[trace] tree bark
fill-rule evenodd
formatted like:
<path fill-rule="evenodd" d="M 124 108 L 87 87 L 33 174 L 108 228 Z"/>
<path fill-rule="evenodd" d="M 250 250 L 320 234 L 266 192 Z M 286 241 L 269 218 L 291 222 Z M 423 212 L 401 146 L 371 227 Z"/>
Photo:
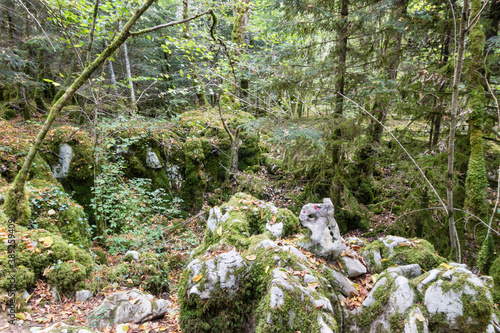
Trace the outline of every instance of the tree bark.
<path fill-rule="evenodd" d="M 349 0 L 342 0 L 341 7 L 341 19 L 342 25 L 339 34 L 337 43 L 338 61 L 337 77 L 335 82 L 336 98 L 335 113 L 341 115 L 343 112 L 344 99 L 340 94 L 344 95 L 346 67 L 347 52 L 348 36 L 348 28 Z"/>
<path fill-rule="evenodd" d="M 488 213 L 488 207 L 486 203 L 486 189 L 488 185 L 483 148 L 483 125 L 485 114 L 485 94 L 482 82 L 484 73 L 483 54 L 485 38 L 481 24 L 477 23 L 471 28 L 468 38 L 468 44 L 470 48 L 471 59 L 468 65 L 466 78 L 468 94 L 467 109 L 469 116 L 471 155 L 470 153 L 466 182 L 466 209 L 482 219 L 485 219 Z M 480 13 L 481 7 L 481 0 L 471 0 L 470 4 L 471 8 L 470 13 L 470 17 L 474 17 Z"/>

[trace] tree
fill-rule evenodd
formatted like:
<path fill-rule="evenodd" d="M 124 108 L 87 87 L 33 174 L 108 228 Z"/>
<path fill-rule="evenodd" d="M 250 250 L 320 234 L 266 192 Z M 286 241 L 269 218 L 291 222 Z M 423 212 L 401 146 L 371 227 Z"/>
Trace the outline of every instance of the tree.
<path fill-rule="evenodd" d="M 207 14 L 211 14 L 214 22 L 216 21 L 212 9 L 183 20 L 171 22 L 135 32 L 130 31 L 139 19 L 149 7 L 153 4 L 155 0 L 147 0 L 145 4 L 135 11 L 133 15 L 128 21 L 121 32 L 107 48 L 91 63 L 86 66 L 83 71 L 78 77 L 57 101 L 53 105 L 45 122 L 23 163 L 23 165 L 6 195 L 4 206 L 5 211 L 8 217 L 15 220 L 22 225 L 26 225 L 29 221 L 31 213 L 26 194 L 25 187 L 30 168 L 36 155 L 40 149 L 43 140 L 65 104 L 69 101 L 79 88 L 89 79 L 96 69 L 100 67 L 130 36 L 137 36 L 170 26 L 181 24 Z"/>

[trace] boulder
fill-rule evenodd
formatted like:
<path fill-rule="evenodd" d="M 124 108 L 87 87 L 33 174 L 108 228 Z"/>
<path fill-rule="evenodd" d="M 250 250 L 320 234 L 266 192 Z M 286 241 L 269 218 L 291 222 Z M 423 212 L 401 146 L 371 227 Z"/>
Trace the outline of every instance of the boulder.
<path fill-rule="evenodd" d="M 360 253 L 369 269 L 372 273 L 379 273 L 389 267 L 396 265 L 400 265 L 419 264 L 423 270 L 427 271 L 446 261 L 445 259 L 436 254 L 434 247 L 427 241 L 419 239 L 408 239 L 396 236 L 382 237 L 360 249 Z"/>
<path fill-rule="evenodd" d="M 138 323 L 152 320 L 164 316 L 168 311 L 170 305 L 167 300 L 159 299 L 155 300 L 153 296 L 149 294 L 141 292 L 136 289 L 125 292 L 117 292 L 107 296 L 101 305 L 89 312 L 86 322 L 88 326 L 96 328 L 100 330 L 107 326 L 112 326 L 116 324 L 133 322 Z"/>
<path fill-rule="evenodd" d="M 334 218 L 334 208 L 330 198 L 325 198 L 322 204 L 308 204 L 303 207 L 299 216 L 299 220 L 302 226 L 310 230 L 308 235 L 298 243 L 304 248 L 320 256 L 330 259 L 337 259 L 347 247 L 344 243 L 344 241 L 340 234 L 339 228 Z"/>
<path fill-rule="evenodd" d="M 87 290 L 79 290 L 81 291 L 77 291 L 75 296 L 77 301 L 83 303 L 92 298 L 93 295 L 91 291 Z"/>

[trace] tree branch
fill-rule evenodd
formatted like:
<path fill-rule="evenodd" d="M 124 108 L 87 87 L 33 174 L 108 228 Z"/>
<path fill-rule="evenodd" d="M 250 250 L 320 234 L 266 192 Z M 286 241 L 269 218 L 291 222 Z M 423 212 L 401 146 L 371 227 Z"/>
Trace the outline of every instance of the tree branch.
<path fill-rule="evenodd" d="M 212 12 L 212 10 L 208 10 L 206 11 L 189 18 L 177 21 L 171 22 L 153 27 L 145 29 L 139 31 L 131 32 L 128 34 L 131 36 L 136 36 L 140 35 L 154 31 L 167 27 L 168 27 L 185 23 L 198 18 L 204 15 L 208 14 Z"/>

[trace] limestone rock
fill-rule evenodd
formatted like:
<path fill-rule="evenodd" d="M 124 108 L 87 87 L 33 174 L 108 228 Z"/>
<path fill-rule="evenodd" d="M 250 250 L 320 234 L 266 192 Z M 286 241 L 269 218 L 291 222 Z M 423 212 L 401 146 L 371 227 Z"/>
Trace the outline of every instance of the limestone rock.
<path fill-rule="evenodd" d="M 316 254 L 329 259 L 337 259 L 347 247 L 344 245 L 343 240 L 340 234 L 339 228 L 334 218 L 334 208 L 330 199 L 325 198 L 322 204 L 308 204 L 302 207 L 299 217 L 300 224 L 310 230 L 310 233 L 300 241 L 299 245 Z"/>
<path fill-rule="evenodd" d="M 349 257 L 350 256 L 345 256 L 341 258 L 345 265 L 347 271 L 347 275 L 350 277 L 354 277 L 367 273 L 368 271 L 365 265 L 361 263 L 360 259 Z"/>
<path fill-rule="evenodd" d="M 151 151 L 151 148 L 148 148 L 147 152 L 146 161 L 146 166 L 152 169 L 161 169 L 162 167 L 162 165 L 158 157 L 155 152 Z"/>
<path fill-rule="evenodd" d="M 153 296 L 149 294 L 141 292 L 135 289 L 125 292 L 117 292 L 110 295 L 105 299 L 101 305 L 91 311 L 88 315 L 86 323 L 91 327 L 95 327 L 99 329 L 116 324 L 134 322 L 139 323 L 155 319 L 161 317 L 167 313 L 169 305 L 165 300 L 161 299 L 155 300 Z"/>
<path fill-rule="evenodd" d="M 79 290 L 81 291 L 77 291 L 75 296 L 77 301 L 81 302 L 82 303 L 86 302 L 88 300 L 93 297 L 93 295 L 91 291 L 87 290 Z"/>
<path fill-rule="evenodd" d="M 421 268 L 426 271 L 430 270 L 440 264 L 445 262 L 445 259 L 436 255 L 434 247 L 428 242 L 424 240 L 408 239 L 396 236 L 387 236 L 380 238 L 361 249 L 360 253 L 369 269 L 372 273 L 380 273 L 386 268 L 397 265 L 419 264 Z"/>
<path fill-rule="evenodd" d="M 60 157 L 59 162 L 60 163 L 53 167 L 53 175 L 54 177 L 59 179 L 67 177 L 67 176 L 69 172 L 71 161 L 73 157 L 73 152 L 72 147 L 65 143 L 64 143 L 60 146 L 59 157 Z"/>
<path fill-rule="evenodd" d="M 139 253 L 136 251 L 130 250 L 132 251 L 127 251 L 124 256 L 124 259 L 130 261 L 131 259 L 137 261 L 139 260 Z"/>

